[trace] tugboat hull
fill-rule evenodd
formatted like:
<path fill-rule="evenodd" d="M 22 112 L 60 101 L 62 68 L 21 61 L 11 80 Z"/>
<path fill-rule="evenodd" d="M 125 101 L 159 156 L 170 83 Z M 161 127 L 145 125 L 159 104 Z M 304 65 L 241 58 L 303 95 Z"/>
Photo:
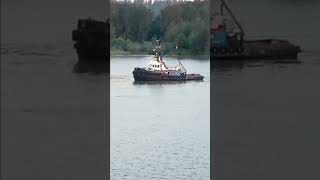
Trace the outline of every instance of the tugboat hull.
<path fill-rule="evenodd" d="M 133 72 L 133 76 L 136 82 L 137 81 L 182 81 L 199 80 L 203 80 L 204 76 L 203 76 L 199 74 L 186 74 L 180 73 L 176 71 L 149 71 L 143 68 L 140 68 L 136 67 Z"/>

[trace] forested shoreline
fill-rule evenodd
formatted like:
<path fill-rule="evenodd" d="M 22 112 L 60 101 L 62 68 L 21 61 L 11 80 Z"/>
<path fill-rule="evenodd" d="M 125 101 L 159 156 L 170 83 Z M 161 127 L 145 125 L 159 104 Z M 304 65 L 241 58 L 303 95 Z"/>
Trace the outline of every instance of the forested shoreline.
<path fill-rule="evenodd" d="M 118 55 L 143 54 L 151 54 L 154 47 L 153 43 L 156 39 L 160 39 L 162 44 L 164 54 L 171 55 L 178 53 L 176 49 L 176 44 L 179 44 L 179 53 L 184 56 L 192 56 L 205 55 L 209 54 L 209 7 L 207 1 L 195 2 L 184 2 L 172 4 L 162 4 L 162 7 L 158 4 L 150 4 L 123 2 L 116 1 L 111 3 L 111 55 Z"/>

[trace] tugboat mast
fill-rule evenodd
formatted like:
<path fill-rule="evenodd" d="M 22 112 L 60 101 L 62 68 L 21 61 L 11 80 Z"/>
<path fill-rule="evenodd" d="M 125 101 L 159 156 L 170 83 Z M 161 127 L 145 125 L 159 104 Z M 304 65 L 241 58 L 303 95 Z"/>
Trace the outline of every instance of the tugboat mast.
<path fill-rule="evenodd" d="M 158 62 L 162 62 L 162 58 L 161 49 L 160 41 L 158 40 L 156 40 L 155 45 L 155 50 L 154 48 L 155 53 L 155 57 Z"/>

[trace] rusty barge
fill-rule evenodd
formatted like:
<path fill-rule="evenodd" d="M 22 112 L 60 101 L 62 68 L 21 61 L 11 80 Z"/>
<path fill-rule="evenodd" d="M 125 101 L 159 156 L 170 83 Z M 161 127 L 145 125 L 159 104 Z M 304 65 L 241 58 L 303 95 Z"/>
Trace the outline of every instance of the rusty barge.
<path fill-rule="evenodd" d="M 298 55 L 301 51 L 300 47 L 293 44 L 286 40 L 276 39 L 250 40 L 244 40 L 245 33 L 241 25 L 232 12 L 224 0 L 221 0 L 220 13 L 216 14 L 210 18 L 211 23 L 210 28 L 210 54 L 211 59 L 216 60 L 243 60 L 276 59 L 278 60 L 283 59 L 297 59 Z"/>

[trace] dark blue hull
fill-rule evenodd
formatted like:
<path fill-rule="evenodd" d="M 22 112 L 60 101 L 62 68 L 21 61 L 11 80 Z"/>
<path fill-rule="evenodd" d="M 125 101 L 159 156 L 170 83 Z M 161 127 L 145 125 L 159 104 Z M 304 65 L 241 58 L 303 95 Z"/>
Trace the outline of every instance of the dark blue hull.
<path fill-rule="evenodd" d="M 178 73 L 174 71 L 149 71 L 145 69 L 141 68 L 135 68 L 133 72 L 133 76 L 136 82 L 137 81 L 182 81 L 199 80 L 203 80 L 204 76 L 203 76 L 199 74 L 188 74 Z"/>

